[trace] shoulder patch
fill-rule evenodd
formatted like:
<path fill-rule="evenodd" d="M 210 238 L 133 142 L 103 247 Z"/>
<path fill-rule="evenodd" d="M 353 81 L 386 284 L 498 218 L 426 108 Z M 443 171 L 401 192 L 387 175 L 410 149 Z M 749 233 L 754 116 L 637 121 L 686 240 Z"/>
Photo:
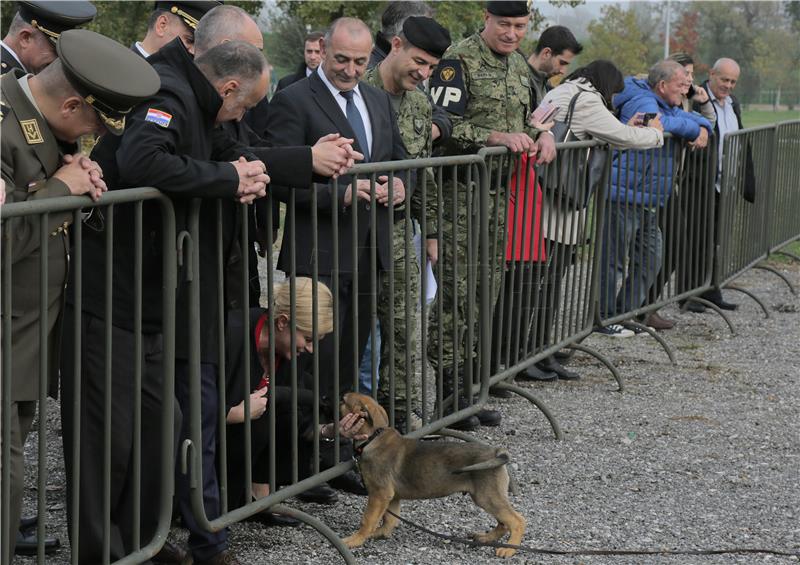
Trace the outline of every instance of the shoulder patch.
<path fill-rule="evenodd" d="M 35 119 L 30 119 L 28 120 L 20 120 L 20 125 L 24 134 L 26 141 L 29 145 L 44 143 L 44 140 L 40 131 L 38 121 Z"/>
<path fill-rule="evenodd" d="M 457 59 L 442 59 L 430 79 L 430 90 L 432 99 L 435 104 L 456 115 L 462 115 L 466 112 L 467 94 L 464 79 L 464 75 L 461 60 Z"/>
<path fill-rule="evenodd" d="M 145 121 L 154 123 L 162 127 L 167 128 L 171 121 L 172 115 L 157 109 L 153 108 L 149 108 L 145 117 Z"/>

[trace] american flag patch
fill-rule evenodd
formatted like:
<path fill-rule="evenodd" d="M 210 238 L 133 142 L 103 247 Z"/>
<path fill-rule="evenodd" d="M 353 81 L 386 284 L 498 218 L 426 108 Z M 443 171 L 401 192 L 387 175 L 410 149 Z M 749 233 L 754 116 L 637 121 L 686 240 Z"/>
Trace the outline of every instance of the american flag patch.
<path fill-rule="evenodd" d="M 172 118 L 172 115 L 157 109 L 149 108 L 147 114 L 144 121 L 152 122 L 162 127 L 167 128 L 169 125 Z"/>

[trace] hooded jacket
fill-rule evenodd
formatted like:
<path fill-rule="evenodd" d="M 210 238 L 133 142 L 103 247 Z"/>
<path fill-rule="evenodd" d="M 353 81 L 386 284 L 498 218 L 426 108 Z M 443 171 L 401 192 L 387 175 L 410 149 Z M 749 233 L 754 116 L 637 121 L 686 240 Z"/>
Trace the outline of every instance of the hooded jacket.
<path fill-rule="evenodd" d="M 685 112 L 679 107 L 670 106 L 652 90 L 646 80 L 627 77 L 624 90 L 614 98 L 614 104 L 620 113 L 619 120 L 625 124 L 638 112 L 660 114 L 664 132 L 672 134 L 673 139 L 666 142 L 662 150 L 614 152 L 611 176 L 612 185 L 609 195 L 611 201 L 621 201 L 649 207 L 663 206 L 671 195 L 675 160 L 679 157 L 680 138 L 693 141 L 700 135 L 700 128 L 706 128 L 709 135 L 713 134 L 713 128 L 709 121 L 697 114 Z"/>

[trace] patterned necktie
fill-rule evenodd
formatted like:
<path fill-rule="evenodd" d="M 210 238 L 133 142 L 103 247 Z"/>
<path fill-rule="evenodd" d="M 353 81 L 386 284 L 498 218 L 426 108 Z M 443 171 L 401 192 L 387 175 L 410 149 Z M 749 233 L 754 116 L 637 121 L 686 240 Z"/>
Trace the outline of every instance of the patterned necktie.
<path fill-rule="evenodd" d="M 370 162 L 370 154 L 368 140 L 364 123 L 361 115 L 353 100 L 354 95 L 354 91 L 350 91 L 341 91 L 340 95 L 346 99 L 346 117 L 354 132 L 360 148 L 361 152 L 364 156 L 363 162 Z"/>

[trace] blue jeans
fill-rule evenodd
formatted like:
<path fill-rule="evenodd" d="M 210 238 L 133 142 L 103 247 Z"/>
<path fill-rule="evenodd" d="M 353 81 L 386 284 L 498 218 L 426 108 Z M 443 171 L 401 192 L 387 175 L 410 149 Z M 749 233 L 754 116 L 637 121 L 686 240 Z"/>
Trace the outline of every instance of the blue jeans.
<path fill-rule="evenodd" d="M 379 382 L 379 377 L 381 342 L 382 344 L 380 322 L 376 320 L 375 344 L 373 344 L 371 331 L 362 355 L 359 368 L 359 392 L 366 394 L 371 394 L 373 390 L 372 385 L 373 366 L 372 363 L 372 350 L 375 349 L 377 353 L 376 358 L 376 365 L 374 368 L 374 373 L 376 377 L 376 388 Z"/>
<path fill-rule="evenodd" d="M 656 211 L 638 206 L 614 202 L 606 202 L 601 250 L 600 290 L 599 295 L 601 319 L 606 319 L 642 306 L 646 303 L 648 290 L 655 280 L 662 265 L 662 237 L 658 224 Z M 618 291 L 617 286 L 624 277 L 624 281 Z"/>

